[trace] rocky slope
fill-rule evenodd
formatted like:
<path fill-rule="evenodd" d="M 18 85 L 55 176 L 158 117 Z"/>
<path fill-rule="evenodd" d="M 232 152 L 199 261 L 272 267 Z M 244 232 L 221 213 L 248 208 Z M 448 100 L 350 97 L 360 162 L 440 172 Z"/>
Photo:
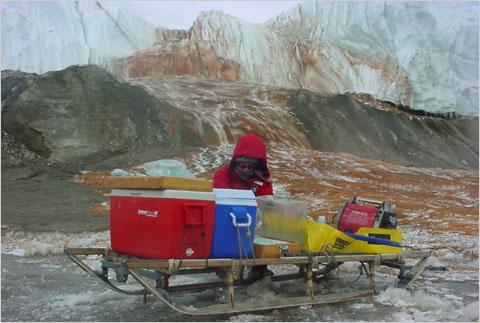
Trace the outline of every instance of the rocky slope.
<path fill-rule="evenodd" d="M 4 166 L 21 164 L 13 156 L 45 160 L 49 163 L 69 165 L 85 165 L 96 163 L 128 165 L 182 154 L 196 147 L 217 147 L 234 142 L 241 133 L 252 132 L 260 134 L 268 143 L 315 149 L 322 151 L 351 153 L 369 159 L 376 159 L 407 166 L 414 166 L 476 169 L 478 165 L 478 118 L 460 118 L 452 120 L 414 116 L 401 111 L 385 111 L 372 106 L 354 96 L 344 95 L 326 97 L 304 90 L 295 90 L 230 81 L 189 76 L 165 77 L 145 77 L 133 79 L 129 82 L 120 81 L 98 66 L 71 66 L 65 70 L 38 75 L 7 71 L 2 74 L 2 92 L 5 97 L 2 109 L 3 150 L 2 159 Z"/>
<path fill-rule="evenodd" d="M 6 95 L 2 109 L 2 166 L 22 164 L 13 156 L 27 156 L 24 151 L 29 151 L 34 158 L 25 158 L 33 160 L 39 158 L 50 163 L 73 166 L 101 162 L 105 163 L 120 157 L 123 163 L 134 163 L 140 160 L 171 156 L 191 147 L 204 144 L 201 137 L 194 137 L 190 134 L 188 121 L 192 118 L 190 112 L 182 112 L 160 99 L 153 98 L 142 88 L 116 79 L 103 69 L 94 65 L 69 67 L 65 70 L 36 75 L 6 71 L 2 74 L 2 95 Z"/>
<path fill-rule="evenodd" d="M 341 152 L 348 152 L 367 159 L 381 160 L 400 165 L 411 166 L 453 168 L 464 167 L 473 169 L 478 166 L 478 118 L 446 120 L 442 118 L 414 117 L 402 112 L 383 111 L 370 104 L 366 104 L 351 96 L 341 95 L 326 97 L 304 90 L 298 90 L 291 95 L 288 103 L 294 116 L 299 120 L 312 147 L 320 151 Z"/>

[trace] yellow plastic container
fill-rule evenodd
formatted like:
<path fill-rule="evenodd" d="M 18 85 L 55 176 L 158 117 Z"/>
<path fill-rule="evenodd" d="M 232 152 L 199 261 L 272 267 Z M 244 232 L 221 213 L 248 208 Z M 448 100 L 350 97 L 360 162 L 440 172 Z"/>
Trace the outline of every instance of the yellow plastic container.
<path fill-rule="evenodd" d="M 369 254 L 392 253 L 400 253 L 404 250 L 400 247 L 368 243 L 370 242 L 356 239 L 340 231 L 330 225 L 313 221 L 307 217 L 306 212 L 308 204 L 306 202 L 293 199 L 266 196 L 257 198 L 258 207 L 257 216 L 256 234 L 264 237 L 301 243 L 303 250 L 308 253 L 316 253 L 326 250 L 335 253 L 365 253 Z M 364 228 L 360 228 L 355 234 L 370 237 L 381 238 L 400 243 L 402 242 L 401 231 L 394 229 Z"/>
<path fill-rule="evenodd" d="M 307 221 L 305 239 L 303 245 L 305 251 L 309 253 L 314 253 L 319 252 L 325 249 L 330 250 L 334 253 L 362 253 L 373 254 L 400 253 L 404 250 L 400 247 L 396 247 L 387 245 L 373 244 L 368 242 L 355 239 L 327 224 L 323 224 L 312 221 Z M 364 228 L 360 228 L 357 232 L 358 235 L 379 237 L 400 243 L 402 240 L 401 231 L 394 229 Z"/>
<path fill-rule="evenodd" d="M 277 239 L 291 241 L 295 241 L 303 244 L 305 237 L 307 219 L 303 219 L 296 217 L 286 215 L 276 212 L 269 211 L 261 213 L 261 225 L 257 226 L 256 233 L 261 236 Z"/>
<path fill-rule="evenodd" d="M 334 253 L 360 253 L 365 254 L 400 253 L 404 250 L 400 247 L 396 247 L 387 245 L 373 244 L 366 241 L 357 240 L 329 225 L 316 222 L 312 220 L 294 217 L 274 212 L 264 212 L 262 215 L 262 223 L 261 227 L 257 228 L 257 233 L 263 236 L 282 240 L 295 241 L 301 243 L 304 251 L 308 253 L 316 253 L 320 252 L 324 249 Z M 355 234 L 371 237 L 381 238 L 401 243 L 402 241 L 401 231 L 394 229 L 366 228 L 360 228 Z"/>

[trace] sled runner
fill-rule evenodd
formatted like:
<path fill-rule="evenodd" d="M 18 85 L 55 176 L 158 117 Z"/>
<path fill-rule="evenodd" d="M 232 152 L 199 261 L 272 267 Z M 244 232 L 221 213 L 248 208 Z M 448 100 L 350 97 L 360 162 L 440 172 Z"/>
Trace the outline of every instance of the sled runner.
<path fill-rule="evenodd" d="M 181 313 L 191 315 L 215 315 L 243 313 L 321 304 L 341 302 L 371 296 L 377 292 L 375 282 L 375 267 L 384 266 L 400 269 L 398 287 L 405 287 L 422 273 L 431 251 L 414 251 L 397 254 L 327 254 L 311 256 L 287 256 L 276 258 L 236 259 L 173 259 L 163 260 L 138 258 L 120 254 L 101 248 L 65 248 L 65 254 L 85 271 L 114 291 L 129 295 L 143 295 L 145 302 L 148 295 L 153 295 L 172 309 Z M 267 265 L 271 268 L 280 265 L 295 265 L 299 268 L 297 273 L 272 276 L 265 278 L 271 282 L 301 279 L 305 284 L 305 296 L 288 297 L 259 302 L 237 302 L 235 298 L 235 289 L 243 285 L 252 285 L 256 280 L 243 277 L 246 267 Z M 326 293 L 315 292 L 321 288 L 322 278 L 340 265 L 349 262 L 359 262 L 368 266 L 369 287 L 365 289 L 353 292 Z M 214 304 L 200 308 L 192 307 L 192 304 L 177 304 L 172 301 L 170 295 L 176 292 L 191 292 L 210 288 L 224 288 L 226 303 Z M 215 281 L 200 283 L 169 286 L 169 279 L 176 275 L 192 275 L 219 272 L 224 279 L 219 278 Z M 100 256 L 100 270 L 96 270 L 85 261 L 88 256 Z M 126 283 L 129 275 L 138 282 L 138 288 L 134 290 L 120 287 Z M 417 258 L 417 266 L 404 266 L 405 258 Z M 115 278 L 110 277 L 109 273 L 115 274 Z"/>

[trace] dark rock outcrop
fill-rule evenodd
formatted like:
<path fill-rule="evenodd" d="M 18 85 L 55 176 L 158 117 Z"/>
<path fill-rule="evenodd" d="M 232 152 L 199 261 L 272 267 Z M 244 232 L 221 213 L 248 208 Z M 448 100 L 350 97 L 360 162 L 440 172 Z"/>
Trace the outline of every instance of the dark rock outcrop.
<path fill-rule="evenodd" d="M 326 97 L 304 90 L 298 90 L 293 93 L 288 102 L 291 111 L 301 124 L 300 129 L 305 132 L 311 145 L 318 150 L 329 152 L 349 152 L 364 158 L 380 160 L 407 166 L 478 169 L 479 155 L 478 118 L 460 118 L 449 120 L 443 118 L 421 117 L 413 116 L 403 112 L 395 112 L 379 110 L 361 102 L 352 96 L 346 95 L 341 95 Z"/>
<path fill-rule="evenodd" d="M 25 151 L 31 152 L 31 161 L 41 159 L 50 164 L 73 165 L 81 166 L 98 163 L 111 167 L 118 167 L 118 160 L 122 166 L 157 159 L 166 158 L 201 143 L 201 138 L 190 139 L 187 127 L 183 126 L 190 116 L 188 112 L 180 112 L 169 104 L 148 94 L 144 88 L 120 81 L 98 66 L 88 65 L 84 66 L 73 66 L 61 71 L 48 73 L 33 77 L 28 74 L 17 75 L 14 80 L 8 72 L 4 75 L 9 78 L 4 84 L 2 75 L 2 97 L 7 98 L 2 106 L 2 162 L 6 162 L 6 166 L 16 166 L 27 160 Z M 4 137 L 9 139 L 4 146 Z M 182 138 L 189 138 L 188 142 Z"/>

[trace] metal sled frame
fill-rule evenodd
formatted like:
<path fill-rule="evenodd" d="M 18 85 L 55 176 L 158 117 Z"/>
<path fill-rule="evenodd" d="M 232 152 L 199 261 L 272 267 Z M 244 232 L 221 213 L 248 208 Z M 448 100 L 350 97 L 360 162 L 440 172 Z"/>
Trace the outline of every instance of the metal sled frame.
<path fill-rule="evenodd" d="M 167 305 L 174 310 L 187 315 L 215 315 L 243 313 L 321 304 L 346 301 L 375 295 L 375 266 L 379 265 L 395 268 L 400 270 L 398 287 L 406 287 L 417 278 L 424 269 L 431 251 L 414 251 L 397 254 L 360 254 L 348 255 L 344 254 L 271 258 L 249 259 L 180 259 L 158 260 L 137 258 L 118 254 L 104 248 L 72 248 L 64 250 L 65 254 L 80 267 L 103 283 L 109 288 L 117 292 L 130 295 L 143 295 L 145 302 L 147 295 L 154 295 Z M 242 278 L 245 266 L 258 266 L 260 265 L 296 265 L 300 268 L 298 274 L 291 274 L 271 276 L 269 280 L 276 281 L 303 278 L 306 284 L 305 289 L 306 295 L 302 297 L 291 297 L 263 302 L 247 303 L 236 303 L 234 295 L 235 286 L 252 284 L 255 280 Z M 320 281 L 323 277 L 342 263 L 353 261 L 368 264 L 370 284 L 368 289 L 362 291 L 314 295 L 314 283 Z M 182 291 L 203 290 L 215 287 L 225 287 L 227 303 L 211 305 L 196 309 L 186 308 L 173 303 L 169 297 L 169 292 Z M 215 272 L 222 273 L 223 281 L 174 286 L 168 286 L 168 277 L 176 275 Z M 128 275 L 134 277 L 143 288 L 136 290 L 127 290 L 117 287 L 108 277 L 108 269 L 114 270 L 120 283 L 126 282 Z M 83 258 L 90 255 L 102 255 L 102 272 L 96 271 L 85 262 Z M 414 266 L 404 266 L 405 258 L 414 258 L 419 259 Z"/>

